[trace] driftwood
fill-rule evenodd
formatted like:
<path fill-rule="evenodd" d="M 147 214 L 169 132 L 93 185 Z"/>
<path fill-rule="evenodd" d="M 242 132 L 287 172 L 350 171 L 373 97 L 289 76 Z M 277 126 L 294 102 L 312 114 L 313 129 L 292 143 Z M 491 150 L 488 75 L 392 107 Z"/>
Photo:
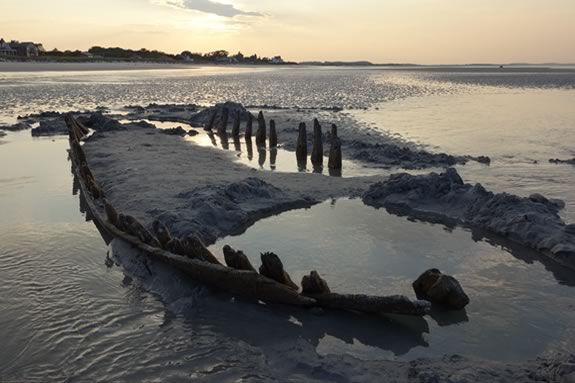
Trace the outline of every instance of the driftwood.
<path fill-rule="evenodd" d="M 239 270 L 246 270 L 256 272 L 256 270 L 250 262 L 246 255 L 241 251 L 236 251 L 228 245 L 224 245 L 223 250 L 224 258 L 227 266 Z"/>
<path fill-rule="evenodd" d="M 261 147 L 265 147 L 266 135 L 266 124 L 264 116 L 262 111 L 260 111 L 258 115 L 258 128 L 256 134 L 256 146 Z"/>
<path fill-rule="evenodd" d="M 239 110 L 235 112 L 232 130 L 232 137 L 235 137 L 233 138 L 239 137 L 240 123 L 240 112 Z"/>
<path fill-rule="evenodd" d="M 321 126 L 318 120 L 314 119 L 313 143 L 312 150 L 311 158 L 311 162 L 314 167 L 321 168 L 323 165 L 323 138 Z"/>
<path fill-rule="evenodd" d="M 277 255 L 273 253 L 270 252 L 266 253 L 262 253 L 261 258 L 262 264 L 259 269 L 260 274 L 272 279 L 293 289 L 297 291 L 299 288 L 292 280 L 289 275 L 284 269 L 283 264 Z"/>
<path fill-rule="evenodd" d="M 218 130 L 218 135 L 223 135 L 227 133 L 227 126 L 229 115 L 229 109 L 225 107 L 222 110 L 222 114 L 220 118 Z"/>
<path fill-rule="evenodd" d="M 245 133 L 244 135 L 246 142 L 249 141 L 251 145 L 251 141 L 253 126 L 253 117 L 250 112 L 248 115 L 248 119 L 246 125 Z"/>
<path fill-rule="evenodd" d="M 299 126 L 298 131 L 298 135 L 296 147 L 296 155 L 298 166 L 302 166 L 302 164 L 304 168 L 307 161 L 307 139 L 306 124 L 302 122 Z"/>
<path fill-rule="evenodd" d="M 274 119 L 270 120 L 269 135 L 269 147 L 271 148 L 275 148 L 277 147 L 277 143 L 278 141 L 276 127 Z"/>
<path fill-rule="evenodd" d="M 203 244 L 193 237 L 182 240 L 172 237 L 162 249 L 160 242 L 132 217 L 121 214 L 110 214 L 113 219 L 107 219 L 106 201 L 102 198 L 86 195 L 88 189 L 85 176 L 86 171 L 82 172 L 80 158 L 81 146 L 72 144 L 83 137 L 84 133 L 78 126 L 78 122 L 67 115 L 66 122 L 70 131 L 70 158 L 73 164 L 72 168 L 89 211 L 100 229 L 113 237 L 122 239 L 149 256 L 171 265 L 185 273 L 195 280 L 236 295 L 259 300 L 270 303 L 278 303 L 301 306 L 322 306 L 348 310 L 368 312 L 379 312 L 383 311 L 414 315 L 423 315 L 427 303 L 413 302 L 403 297 L 374 297 L 362 295 L 343 295 L 324 292 L 328 286 L 310 288 L 310 284 L 306 282 L 307 290 L 310 296 L 299 294 L 296 286 L 283 268 L 283 264 L 275 254 L 267 253 L 262 255 L 262 266 L 259 274 L 251 270 L 240 270 L 221 265 Z M 156 224 L 155 232 L 164 232 L 163 228 Z M 319 291 L 320 301 L 310 295 Z M 155 233 L 164 241 L 168 238 L 163 234 Z M 317 278 L 313 277 L 312 282 L 317 284 L 319 277 L 315 272 Z M 263 274 L 272 276 L 282 281 L 281 283 Z M 193 256 L 177 254 L 178 252 L 191 254 Z M 117 220 L 116 225 L 111 222 Z"/>

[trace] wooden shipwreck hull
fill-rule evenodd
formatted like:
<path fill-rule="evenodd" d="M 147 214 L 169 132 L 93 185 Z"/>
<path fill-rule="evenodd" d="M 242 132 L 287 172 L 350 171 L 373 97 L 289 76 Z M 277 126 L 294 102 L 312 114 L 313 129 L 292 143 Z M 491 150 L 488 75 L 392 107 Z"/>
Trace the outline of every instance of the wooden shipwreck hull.
<path fill-rule="evenodd" d="M 67 116 L 66 121 L 69 131 L 69 154 L 74 172 L 92 218 L 99 229 L 113 238 L 118 238 L 130 244 L 147 255 L 169 264 L 185 273 L 195 280 L 212 288 L 227 292 L 233 295 L 271 303 L 308 307 L 321 307 L 368 313 L 391 313 L 408 315 L 423 316 L 429 311 L 429 303 L 421 301 L 414 301 L 402 296 L 383 297 L 363 295 L 349 295 L 332 293 L 325 295 L 302 294 L 292 287 L 265 276 L 253 270 L 241 270 L 173 253 L 159 245 L 153 246 L 138 237 L 120 229 L 109 220 L 105 204 L 104 193 L 99 188 L 88 166 L 81 141 L 90 131 L 71 116 Z"/>

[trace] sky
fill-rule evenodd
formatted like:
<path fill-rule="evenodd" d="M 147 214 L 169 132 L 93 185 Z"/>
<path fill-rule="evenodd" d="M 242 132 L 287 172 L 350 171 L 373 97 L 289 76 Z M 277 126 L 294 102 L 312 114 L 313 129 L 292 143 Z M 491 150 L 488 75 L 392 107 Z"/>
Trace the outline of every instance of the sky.
<path fill-rule="evenodd" d="M 575 63 L 575 0 L 189 0 L 0 0 L 0 38 L 42 42 L 47 49 L 87 49 L 92 46 L 117 46 L 136 49 L 144 48 L 176 53 L 186 50 L 194 52 L 207 52 L 220 49 L 264 56 L 280 55 L 292 61 L 329 60 L 367 60 L 376 63 L 456 64 L 475 63 L 511 63 L 516 62 L 545 63 L 552 62 Z"/>

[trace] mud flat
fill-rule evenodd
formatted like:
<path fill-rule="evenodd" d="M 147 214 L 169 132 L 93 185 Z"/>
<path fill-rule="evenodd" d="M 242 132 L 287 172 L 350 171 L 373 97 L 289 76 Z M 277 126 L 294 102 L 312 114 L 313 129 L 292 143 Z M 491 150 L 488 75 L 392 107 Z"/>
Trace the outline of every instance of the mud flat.
<path fill-rule="evenodd" d="M 43 72 L 47 71 L 51 72 L 58 71 L 102 71 L 111 70 L 115 71 L 120 70 L 147 70 L 170 69 L 190 69 L 195 68 L 191 65 L 173 64 L 149 63 L 124 63 L 120 62 L 70 63 L 43 62 L 0 62 L 0 72 Z"/>

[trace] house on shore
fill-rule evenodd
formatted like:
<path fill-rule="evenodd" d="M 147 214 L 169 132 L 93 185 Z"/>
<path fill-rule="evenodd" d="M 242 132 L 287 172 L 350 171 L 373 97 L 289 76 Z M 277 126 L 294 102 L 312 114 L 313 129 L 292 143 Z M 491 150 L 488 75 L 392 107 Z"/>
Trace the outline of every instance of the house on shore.
<path fill-rule="evenodd" d="M 42 44 L 31 42 L 21 42 L 13 40 L 8 43 L 3 39 L 0 39 L 0 56 L 6 56 L 29 57 L 36 57 L 45 51 Z"/>
<path fill-rule="evenodd" d="M 0 56 L 15 56 L 16 54 L 16 50 L 12 48 L 10 44 L 6 43 L 4 39 L 2 38 L 0 38 Z"/>

